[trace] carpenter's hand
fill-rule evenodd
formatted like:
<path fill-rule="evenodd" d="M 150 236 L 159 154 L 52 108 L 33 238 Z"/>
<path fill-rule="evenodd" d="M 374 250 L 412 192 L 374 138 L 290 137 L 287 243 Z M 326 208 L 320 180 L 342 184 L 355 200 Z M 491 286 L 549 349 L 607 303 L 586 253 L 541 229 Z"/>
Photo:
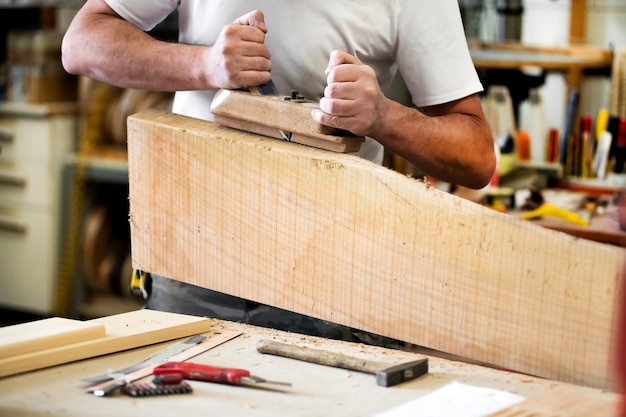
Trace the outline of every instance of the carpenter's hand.
<path fill-rule="evenodd" d="M 250 85 L 258 85 L 269 81 L 271 66 L 269 50 L 264 42 L 267 29 L 265 25 L 263 12 L 257 10 L 242 16 L 223 28 L 214 45 L 210 49 L 207 70 L 215 86 L 221 88 L 238 88 Z"/>
<path fill-rule="evenodd" d="M 380 123 L 384 112 L 385 98 L 380 89 L 374 70 L 370 67 L 362 64 L 358 58 L 341 51 L 332 51 L 326 72 L 327 76 L 327 86 L 324 92 L 324 96 L 320 101 L 320 110 L 312 110 L 312 116 L 318 123 L 329 126 L 346 130 L 360 136 L 370 136 Z"/>

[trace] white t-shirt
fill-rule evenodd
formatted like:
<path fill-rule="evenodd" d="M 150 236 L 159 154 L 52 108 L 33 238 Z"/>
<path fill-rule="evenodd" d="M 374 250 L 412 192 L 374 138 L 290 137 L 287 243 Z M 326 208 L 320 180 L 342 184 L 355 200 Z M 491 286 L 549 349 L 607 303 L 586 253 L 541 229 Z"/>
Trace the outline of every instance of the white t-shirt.
<path fill-rule="evenodd" d="M 374 68 L 383 92 L 389 87 L 397 71 L 401 73 L 416 106 L 421 107 L 449 102 L 483 90 L 467 48 L 457 0 L 162 0 L 106 0 L 110 7 L 121 16 L 143 30 L 150 30 L 178 7 L 179 11 L 179 42 L 189 44 L 212 45 L 223 27 L 242 15 L 256 9 L 263 11 L 267 28 L 266 43 L 271 53 L 273 82 L 281 93 L 286 94 L 296 89 L 308 99 L 320 100 L 326 85 L 325 71 L 331 50 L 343 50 L 358 57 L 364 63 Z M 188 91 L 176 93 L 173 112 L 211 121 L 210 104 L 215 91 Z M 380 162 L 383 147 L 371 140 L 361 148 L 360 156 Z"/>

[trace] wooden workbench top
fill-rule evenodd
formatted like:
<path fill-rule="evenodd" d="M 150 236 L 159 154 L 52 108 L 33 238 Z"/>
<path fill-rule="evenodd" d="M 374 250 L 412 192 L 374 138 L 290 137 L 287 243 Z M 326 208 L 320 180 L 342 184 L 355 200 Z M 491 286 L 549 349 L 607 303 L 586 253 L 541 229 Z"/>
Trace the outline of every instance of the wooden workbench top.
<path fill-rule="evenodd" d="M 0 416 L 126 416 L 141 417 L 211 415 L 254 416 L 368 416 L 383 412 L 427 394 L 438 388 L 455 381 L 482 387 L 501 389 L 529 397 L 548 394 L 574 396 L 583 406 L 586 401 L 614 405 L 617 395 L 595 389 L 572 385 L 450 360 L 429 356 L 430 371 L 428 375 L 416 380 L 388 388 L 377 386 L 373 375 L 307 363 L 291 359 L 261 354 L 256 351 L 256 342 L 261 339 L 270 339 L 333 351 L 393 364 L 425 357 L 421 354 L 310 337 L 234 323 L 214 320 L 214 333 L 230 330 L 243 331 L 242 335 L 194 358 L 194 362 L 249 369 L 252 374 L 273 380 L 288 381 L 294 385 L 285 392 L 280 392 L 192 381 L 193 394 L 142 398 L 133 398 L 119 394 L 104 398 L 96 397 L 83 391 L 85 385 L 80 379 L 134 364 L 173 342 L 165 343 L 0 379 Z"/>

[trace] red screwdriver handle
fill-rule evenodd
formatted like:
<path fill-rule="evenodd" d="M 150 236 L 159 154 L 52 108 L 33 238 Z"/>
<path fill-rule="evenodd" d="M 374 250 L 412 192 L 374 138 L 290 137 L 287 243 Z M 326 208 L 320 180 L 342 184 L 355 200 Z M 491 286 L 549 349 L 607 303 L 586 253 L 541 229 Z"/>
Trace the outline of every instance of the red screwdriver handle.
<path fill-rule="evenodd" d="M 241 377 L 250 377 L 250 372 L 246 370 L 234 368 L 224 368 L 195 363 L 181 362 L 168 362 L 158 366 L 153 369 L 153 375 L 176 374 L 180 374 L 184 379 L 195 380 L 210 382 L 214 382 L 227 383 L 233 385 L 241 385 Z"/>

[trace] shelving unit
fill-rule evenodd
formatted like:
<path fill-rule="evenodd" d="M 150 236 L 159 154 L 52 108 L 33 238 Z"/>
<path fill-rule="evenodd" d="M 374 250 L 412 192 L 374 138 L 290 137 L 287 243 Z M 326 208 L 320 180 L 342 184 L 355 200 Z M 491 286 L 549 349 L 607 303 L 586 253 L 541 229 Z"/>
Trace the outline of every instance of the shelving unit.
<path fill-rule="evenodd" d="M 547 72 L 561 72 L 566 74 L 568 88 L 580 88 L 585 73 L 591 71 L 599 71 L 609 74 L 611 69 L 613 54 L 609 49 L 577 45 L 571 45 L 567 47 L 545 47 L 524 45 L 517 43 L 470 43 L 471 56 L 477 69 L 522 69 L 526 67 L 538 67 Z"/>
<path fill-rule="evenodd" d="M 64 158 L 75 149 L 77 133 L 76 103 L 63 103 L 40 105 L 7 102 L 0 105 L 0 266 L 0 306 L 45 314 L 52 312 L 53 306 L 58 254 L 59 221 L 61 202 L 61 172 Z"/>

